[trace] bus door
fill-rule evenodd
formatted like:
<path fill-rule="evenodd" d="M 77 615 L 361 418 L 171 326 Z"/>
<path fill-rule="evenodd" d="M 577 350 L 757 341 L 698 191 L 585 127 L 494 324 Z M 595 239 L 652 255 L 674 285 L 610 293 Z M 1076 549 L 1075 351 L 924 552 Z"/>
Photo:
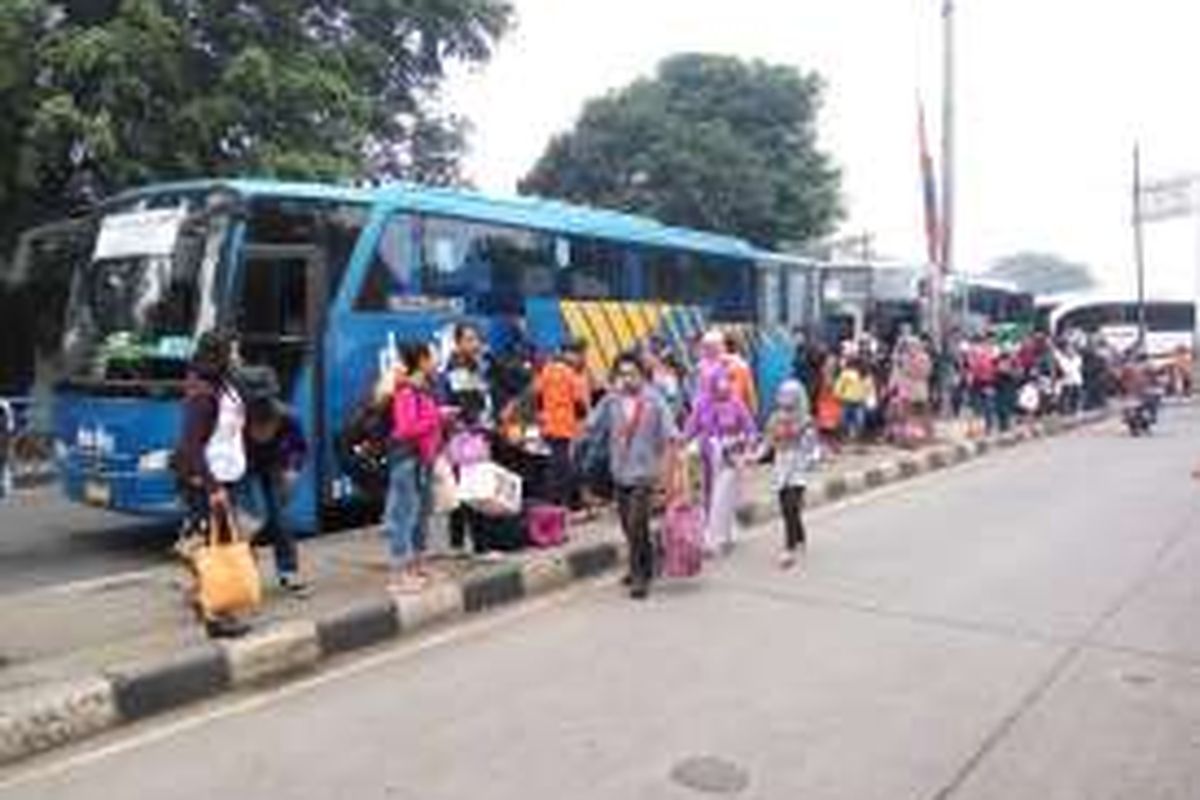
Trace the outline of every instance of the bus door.
<path fill-rule="evenodd" d="M 323 249 L 314 245 L 294 244 L 252 244 L 245 246 L 234 306 L 240 354 L 246 366 L 271 366 L 278 378 L 282 398 L 298 414 L 309 444 L 310 456 L 302 485 L 311 489 L 298 491 L 288 509 L 303 530 L 315 530 L 319 500 L 314 488 L 322 485 L 320 463 L 324 391 L 322 343 L 327 301 L 326 262 Z"/>

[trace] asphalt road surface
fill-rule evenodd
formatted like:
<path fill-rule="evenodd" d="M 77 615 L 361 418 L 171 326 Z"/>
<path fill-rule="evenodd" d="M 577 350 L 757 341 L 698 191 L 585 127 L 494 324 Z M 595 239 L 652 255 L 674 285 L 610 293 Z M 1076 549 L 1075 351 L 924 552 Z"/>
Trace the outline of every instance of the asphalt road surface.
<path fill-rule="evenodd" d="M 1022 448 L 811 515 L 812 550 L 804 569 L 786 573 L 774 566 L 777 531 L 757 528 L 732 557 L 692 583 L 661 588 L 643 605 L 626 600 L 612 582 L 589 586 L 355 660 L 270 692 L 208 705 L 57 755 L 0 779 L 0 798 L 246 798 L 605 799 L 728 797 L 867 800 L 1194 799 L 1200 794 L 1200 488 L 1188 476 L 1200 452 L 1200 412 L 1173 410 L 1154 438 L 1134 441 L 1109 426 Z"/>

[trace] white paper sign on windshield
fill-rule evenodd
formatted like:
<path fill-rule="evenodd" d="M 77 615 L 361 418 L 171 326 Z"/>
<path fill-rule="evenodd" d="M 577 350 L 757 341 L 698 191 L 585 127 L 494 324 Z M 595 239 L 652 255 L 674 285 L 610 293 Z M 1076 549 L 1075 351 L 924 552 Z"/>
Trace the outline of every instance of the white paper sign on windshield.
<path fill-rule="evenodd" d="M 124 213 L 107 216 L 102 221 L 93 259 L 97 261 L 139 257 L 163 257 L 172 255 L 186 213 L 185 209 L 162 209 Z"/>

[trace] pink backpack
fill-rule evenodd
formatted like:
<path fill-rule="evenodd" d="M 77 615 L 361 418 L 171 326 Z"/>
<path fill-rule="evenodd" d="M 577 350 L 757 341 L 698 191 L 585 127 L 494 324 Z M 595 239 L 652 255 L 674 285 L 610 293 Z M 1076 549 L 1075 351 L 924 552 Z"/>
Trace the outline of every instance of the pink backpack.
<path fill-rule="evenodd" d="M 566 542 L 566 530 L 567 514 L 566 509 L 558 506 L 542 505 L 530 507 L 527 513 L 527 534 L 530 545 L 540 548 L 546 548 L 559 546 Z"/>

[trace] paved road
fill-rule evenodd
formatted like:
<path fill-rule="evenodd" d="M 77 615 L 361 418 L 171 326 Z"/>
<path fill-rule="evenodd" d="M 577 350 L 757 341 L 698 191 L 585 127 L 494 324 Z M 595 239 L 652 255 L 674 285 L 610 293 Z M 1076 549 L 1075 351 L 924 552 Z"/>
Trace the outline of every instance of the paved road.
<path fill-rule="evenodd" d="M 720 759 L 702 782 L 746 785 L 737 797 L 871 800 L 1154 799 L 1200 798 L 1200 490 L 1187 477 L 1200 444 L 1200 412 L 1174 413 L 1155 439 L 1138 441 L 1101 428 L 1012 452 L 813 516 L 814 546 L 806 569 L 786 575 L 772 565 L 775 537 L 754 539 L 696 584 L 663 589 L 641 606 L 624 599 L 611 584 L 592 587 L 339 667 L 265 696 L 207 706 L 170 721 L 151 724 L 41 764 L 0 789 L 0 798 L 210 797 L 325 798 L 656 798 L 699 797 L 671 777 L 678 764 L 696 756 Z"/>
<path fill-rule="evenodd" d="M 96 578 L 147 567 L 167 560 L 176 529 L 171 525 L 95 510 L 65 501 L 54 486 L 28 491 L 20 491 L 0 504 L 0 595 L 76 580 Z"/>

